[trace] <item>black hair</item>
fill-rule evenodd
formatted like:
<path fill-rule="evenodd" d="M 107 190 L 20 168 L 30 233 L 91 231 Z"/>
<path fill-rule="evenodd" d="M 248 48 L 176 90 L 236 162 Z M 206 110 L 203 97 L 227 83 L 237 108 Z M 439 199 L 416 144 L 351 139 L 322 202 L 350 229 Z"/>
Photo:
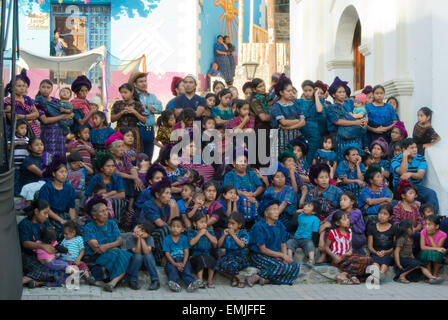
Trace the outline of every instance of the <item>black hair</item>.
<path fill-rule="evenodd" d="M 394 207 L 390 204 L 383 204 L 385 205 L 381 205 L 378 211 L 379 212 L 383 210 L 387 211 L 389 214 L 391 218 L 393 215 L 393 209 Z"/>
<path fill-rule="evenodd" d="M 364 164 L 367 160 L 371 159 L 369 160 L 374 160 L 373 155 L 369 152 L 366 151 L 366 153 L 365 151 L 362 157 L 362 161 Z"/>
<path fill-rule="evenodd" d="M 433 111 L 430 108 L 426 107 L 422 107 L 419 111 L 423 113 L 425 116 L 430 117 L 430 118 L 429 122 L 433 121 L 432 120 Z"/>
<path fill-rule="evenodd" d="M 421 206 L 419 210 L 421 215 L 423 216 L 425 211 L 425 210 L 430 209 L 434 212 L 434 207 L 433 205 L 429 203 L 426 203 L 422 205 Z"/>
<path fill-rule="evenodd" d="M 207 189 L 212 186 L 215 187 L 215 188 L 218 192 L 218 188 L 216 184 L 212 181 L 207 181 L 209 182 L 205 183 L 202 189 L 205 191 Z"/>
<path fill-rule="evenodd" d="M 245 221 L 244 216 L 240 213 L 236 211 L 234 211 L 229 215 L 228 220 L 232 219 L 233 220 L 237 222 L 241 227 L 244 226 Z"/>
<path fill-rule="evenodd" d="M 410 234 L 408 233 L 409 229 L 413 228 L 413 223 L 412 221 L 408 219 L 403 219 L 405 220 L 400 221 L 396 230 L 396 240 L 400 239 L 401 238 L 406 237 Z"/>
<path fill-rule="evenodd" d="M 345 195 L 346 196 L 352 201 L 353 201 L 353 209 L 357 208 L 358 207 L 357 198 L 355 194 L 353 192 L 349 191 L 344 191 L 346 192 L 342 193 L 341 197 Z"/>
<path fill-rule="evenodd" d="M 238 100 L 234 100 L 233 102 L 235 106 L 235 116 L 238 117 L 239 115 L 239 110 L 246 104 L 250 106 L 250 104 L 247 100 L 237 99 Z"/>
<path fill-rule="evenodd" d="M 39 212 L 44 210 L 50 207 L 47 201 L 43 200 L 33 200 L 30 205 L 24 209 L 24 211 L 30 221 L 34 215 L 35 210 L 37 209 Z"/>
<path fill-rule="evenodd" d="M 328 140 L 331 140 L 333 148 L 334 148 L 334 140 L 332 136 L 330 135 L 326 135 L 322 137 L 321 142 L 321 148 L 323 148 L 323 144 Z"/>
<path fill-rule="evenodd" d="M 223 124 L 216 124 L 215 129 L 218 130 L 225 130 L 226 128 L 227 127 Z"/>
<path fill-rule="evenodd" d="M 256 79 L 253 79 L 251 83 L 252 84 L 252 88 L 255 92 L 256 87 L 265 81 L 259 78 L 254 78 Z"/>
<path fill-rule="evenodd" d="M 57 234 L 55 230 L 53 228 L 47 227 L 48 228 L 43 228 L 40 232 L 39 239 L 42 243 L 47 244 L 53 244 L 57 239 Z"/>
<path fill-rule="evenodd" d="M 389 97 L 386 102 L 387 103 L 389 104 L 390 101 L 393 100 L 396 102 L 397 106 L 397 111 L 399 107 L 399 102 L 397 98 L 395 97 Z"/>
<path fill-rule="evenodd" d="M 414 190 L 416 194 L 416 199 L 418 195 L 418 191 L 417 188 L 413 185 L 409 185 L 411 186 L 407 186 L 402 190 L 401 197 L 402 197 L 407 194 L 408 191 L 413 190 Z M 401 200 L 400 198 L 399 200 Z"/>
<path fill-rule="evenodd" d="M 436 225 L 440 226 L 441 220 L 442 218 L 439 216 L 434 215 L 430 215 L 425 219 L 435 224 Z"/>
<path fill-rule="evenodd" d="M 209 116 L 204 116 L 202 119 L 202 125 L 205 126 L 205 125 L 209 120 L 213 120 L 215 123 L 215 127 L 216 125 L 216 121 L 213 117 Z"/>
<path fill-rule="evenodd" d="M 217 98 L 216 94 L 212 93 L 208 93 L 205 97 L 206 100 L 212 97 L 216 98 L 215 99 L 215 105 L 216 103 Z"/>
<path fill-rule="evenodd" d="M 95 183 L 92 188 L 92 192 L 93 194 L 97 194 L 100 190 L 102 190 L 106 189 L 106 187 L 104 183 L 100 182 L 96 183 Z"/>
<path fill-rule="evenodd" d="M 34 142 L 38 140 L 41 140 L 39 141 L 43 142 L 41 138 L 37 136 L 33 136 L 35 137 L 30 138 L 27 149 L 31 154 L 31 148 Z"/>
<path fill-rule="evenodd" d="M 382 174 L 382 170 L 380 166 L 379 165 L 375 163 L 376 164 L 372 164 L 371 167 L 375 167 L 377 170 L 373 170 L 371 169 L 366 172 L 365 179 L 366 183 L 370 185 L 371 184 L 371 180 L 373 180 L 377 174 Z"/>
<path fill-rule="evenodd" d="M 406 150 L 407 149 L 416 142 L 414 140 L 413 138 L 407 138 L 402 140 L 401 139 L 400 144 L 401 148 Z"/>
<path fill-rule="evenodd" d="M 279 86 L 279 83 L 278 83 L 275 88 L 277 96 L 281 96 L 280 92 L 284 91 L 290 84 L 292 87 L 292 83 L 291 80 L 286 78 L 286 79 L 281 82 Z"/>
<path fill-rule="evenodd" d="M 247 82 L 243 85 L 242 90 L 244 92 L 248 89 L 254 90 L 253 89 L 253 82 L 249 81 Z"/>
<path fill-rule="evenodd" d="M 202 191 L 198 191 L 193 194 L 193 198 L 195 198 L 202 195 L 203 196 L 205 197 L 204 193 Z"/>
<path fill-rule="evenodd" d="M 372 93 L 375 93 L 378 89 L 382 89 L 384 93 L 385 92 L 386 92 L 385 88 L 381 85 L 376 85 L 373 89 Z"/>
<path fill-rule="evenodd" d="M 137 158 L 136 160 L 137 166 L 139 165 L 144 161 L 150 161 L 149 157 L 148 155 L 144 153 L 140 153 Z"/>
<path fill-rule="evenodd" d="M 39 89 L 43 84 L 48 84 L 52 87 L 53 87 L 53 83 L 48 79 L 45 79 L 41 81 L 39 85 Z M 40 88 L 36 95 L 36 98 L 40 96 L 42 96 L 41 91 L 40 93 Z"/>
<path fill-rule="evenodd" d="M 177 217 L 172 218 L 169 225 L 172 226 L 174 222 L 180 222 L 182 226 L 182 227 L 186 227 L 185 226 L 183 219 L 179 216 L 175 216 Z"/>
<path fill-rule="evenodd" d="M 162 168 L 157 168 L 154 170 L 150 170 L 146 175 L 145 180 L 147 181 L 152 180 L 157 172 L 159 172 L 163 174 L 161 175 L 165 175 Z"/>
<path fill-rule="evenodd" d="M 193 184 L 189 183 L 187 183 L 183 185 L 183 187 L 187 187 L 194 193 L 196 189 L 196 188 Z"/>
<path fill-rule="evenodd" d="M 85 129 L 89 129 L 90 132 L 90 127 L 86 125 L 82 125 L 80 126 L 79 126 L 75 133 L 76 138 L 80 138 L 80 136 L 81 132 L 85 130 Z"/>
<path fill-rule="evenodd" d="M 313 81 L 309 80 L 305 80 L 301 85 L 302 89 L 303 89 L 308 86 L 313 87 L 311 88 L 315 89 L 315 85 Z"/>
<path fill-rule="evenodd" d="M 341 210 L 335 211 L 332 217 L 331 226 L 332 229 L 337 229 L 338 227 L 336 223 L 340 221 L 345 214 L 345 212 Z"/>
<path fill-rule="evenodd" d="M 106 117 L 107 116 L 103 113 L 105 112 L 100 111 L 96 111 L 93 115 L 93 116 L 97 116 L 103 119 L 103 124 L 106 128 L 108 125 Z"/>
<path fill-rule="evenodd" d="M 194 223 L 202 219 L 207 217 L 204 213 L 200 212 L 199 212 L 195 214 L 194 214 L 192 218 L 191 219 L 192 222 Z"/>
<path fill-rule="evenodd" d="M 121 132 L 123 136 L 130 132 L 131 132 L 135 140 L 135 137 L 136 139 L 135 133 L 133 128 L 127 127 L 125 127 L 119 130 Z"/>
<path fill-rule="evenodd" d="M 226 95 L 231 94 L 231 91 L 229 89 L 225 88 L 219 92 L 218 95 L 218 99 L 217 104 L 218 106 L 221 102 L 222 97 Z"/>
<path fill-rule="evenodd" d="M 283 174 L 285 177 L 286 179 L 286 175 L 285 172 L 284 172 L 280 170 L 276 171 L 272 176 L 273 179 L 278 173 L 279 173 Z M 291 157 L 285 157 L 281 160 L 285 160 L 289 158 L 293 158 Z"/>
<path fill-rule="evenodd" d="M 70 163 L 80 161 L 82 161 L 82 157 L 79 152 L 75 151 L 72 151 L 67 158 L 67 162 Z"/>
<path fill-rule="evenodd" d="M 139 227 L 149 235 L 153 233 L 153 232 L 156 228 L 153 223 L 147 220 L 143 220 L 142 222 L 138 224 Z"/>
<path fill-rule="evenodd" d="M 312 200 L 307 203 L 310 204 L 313 206 L 313 212 L 314 212 L 316 216 L 320 216 L 322 213 L 322 207 L 321 203 L 317 200 Z"/>
<path fill-rule="evenodd" d="M 156 123 L 158 127 L 165 126 L 167 126 L 169 120 L 171 116 L 175 115 L 175 113 L 173 109 L 166 109 L 166 110 L 162 112 L 159 118 L 158 118 Z"/>
<path fill-rule="evenodd" d="M 217 85 L 222 84 L 224 88 L 226 88 L 225 84 L 221 81 L 217 80 L 215 80 L 212 85 L 212 90 L 214 91 Z"/>
<path fill-rule="evenodd" d="M 134 87 L 129 83 L 123 83 L 119 88 L 119 92 L 123 89 L 125 89 L 133 93 L 133 98 L 135 101 L 139 101 L 140 98 L 139 97 L 138 93 Z M 137 80 L 136 78 L 135 81 Z"/>
<path fill-rule="evenodd" d="M 193 121 L 196 117 L 196 112 L 191 108 L 185 108 L 182 112 L 180 117 L 182 120 L 193 119 Z"/>
<path fill-rule="evenodd" d="M 218 35 L 217 38 L 218 40 L 220 37 L 223 38 L 225 37 L 222 35 Z"/>
<path fill-rule="evenodd" d="M 20 126 L 24 124 L 27 125 L 27 121 L 23 119 L 17 119 L 16 124 L 16 129 Z"/>
<path fill-rule="evenodd" d="M 226 185 L 222 187 L 221 191 L 221 195 L 222 195 L 232 190 L 236 190 L 237 192 L 237 188 L 234 185 L 230 184 L 228 185 Z"/>
<path fill-rule="evenodd" d="M 191 182 L 192 184 L 197 186 L 200 187 L 204 182 L 204 177 L 200 175 L 198 171 L 194 169 L 189 169 L 191 170 L 187 170 L 190 172 L 190 176 Z"/>
<path fill-rule="evenodd" d="M 344 158 L 350 155 L 351 152 L 355 150 L 356 151 L 359 153 L 358 149 L 355 147 L 349 147 L 351 148 L 347 148 L 344 152 Z"/>
<path fill-rule="evenodd" d="M 71 221 L 67 221 L 64 225 L 63 223 L 62 230 L 67 229 L 72 232 L 74 231 L 76 234 L 76 236 L 80 236 L 81 234 L 79 229 L 75 222 Z"/>

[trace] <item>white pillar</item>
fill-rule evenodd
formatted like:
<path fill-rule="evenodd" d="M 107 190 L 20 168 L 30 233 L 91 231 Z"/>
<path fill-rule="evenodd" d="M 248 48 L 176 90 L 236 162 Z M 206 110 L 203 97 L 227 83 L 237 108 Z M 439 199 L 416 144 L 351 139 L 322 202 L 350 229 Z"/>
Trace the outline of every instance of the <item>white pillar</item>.
<path fill-rule="evenodd" d="M 254 16 L 254 0 L 250 0 L 250 12 L 249 35 L 249 42 L 252 43 L 253 43 L 253 34 Z M 240 0 L 242 1 L 244 0 Z"/>

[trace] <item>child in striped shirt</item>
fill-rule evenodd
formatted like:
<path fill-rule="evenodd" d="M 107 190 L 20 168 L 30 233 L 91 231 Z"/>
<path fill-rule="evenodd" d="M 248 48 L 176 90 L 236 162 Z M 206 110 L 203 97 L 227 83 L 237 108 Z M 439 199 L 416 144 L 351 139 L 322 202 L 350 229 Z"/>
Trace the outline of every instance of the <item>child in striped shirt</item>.
<path fill-rule="evenodd" d="M 352 253 L 352 232 L 350 228 L 350 221 L 347 215 L 344 211 L 336 211 L 332 218 L 332 228 L 329 232 L 325 246 L 326 252 L 331 258 L 333 265 L 342 271 L 337 278 L 338 283 L 347 285 L 360 284 L 359 278 L 366 278 L 366 268 L 373 263 L 372 258 L 357 255 Z"/>
<path fill-rule="evenodd" d="M 14 139 L 13 138 L 14 146 L 14 163 L 16 168 L 19 168 L 22 164 L 24 160 L 29 154 L 27 149 L 29 141 L 29 139 L 27 136 L 27 128 L 28 130 L 27 123 L 22 119 L 17 120 L 17 121 Z"/>

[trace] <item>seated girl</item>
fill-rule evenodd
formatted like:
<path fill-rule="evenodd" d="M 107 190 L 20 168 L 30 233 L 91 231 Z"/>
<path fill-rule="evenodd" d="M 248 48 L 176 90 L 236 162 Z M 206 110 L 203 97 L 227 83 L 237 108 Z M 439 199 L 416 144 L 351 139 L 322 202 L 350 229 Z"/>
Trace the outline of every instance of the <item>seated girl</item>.
<path fill-rule="evenodd" d="M 390 162 L 394 156 L 395 146 L 400 143 L 399 142 L 408 137 L 408 134 L 406 130 L 405 125 L 402 121 L 397 121 L 392 128 L 391 133 L 391 141 L 389 144 L 389 148 L 387 154 L 387 158 Z"/>
<path fill-rule="evenodd" d="M 172 184 L 176 182 L 179 178 L 184 176 L 188 170 L 183 169 L 180 165 L 179 157 L 175 154 L 171 154 L 172 146 L 168 145 L 161 150 L 160 155 L 158 160 L 158 164 L 162 166 L 166 173 Z M 176 186 L 178 187 L 172 185 L 172 192 L 178 201 L 179 195 L 182 191 L 182 186 Z"/>
<path fill-rule="evenodd" d="M 280 285 L 285 284 L 292 285 L 299 275 L 300 267 L 287 253 L 287 248 L 286 243 L 289 237 L 289 235 L 283 224 L 279 221 L 279 200 L 269 197 L 265 197 L 259 208 L 259 214 L 264 218 L 257 221 L 251 230 L 249 246 L 250 252 L 250 259 L 253 266 L 259 269 L 258 273 L 251 276 L 247 279 L 247 283 L 252 288 L 257 281 L 262 285 L 269 283 Z"/>
<path fill-rule="evenodd" d="M 301 136 L 289 142 L 291 143 L 290 144 L 290 145 L 297 158 L 296 165 L 296 174 L 297 172 L 305 183 L 310 183 L 309 176 L 309 165 L 306 160 L 306 156 L 308 152 L 308 145 L 305 139 Z"/>
<path fill-rule="evenodd" d="M 179 212 L 184 222 L 185 228 L 187 231 L 191 229 L 191 222 L 187 215 L 187 208 L 191 208 L 193 204 L 193 196 L 195 191 L 195 187 L 193 185 L 189 184 L 185 184 L 182 189 L 181 195 L 181 199 L 177 201 L 177 205 L 179 209 Z"/>
<path fill-rule="evenodd" d="M 234 100 L 233 103 L 235 107 L 235 117 L 234 117 L 226 123 L 228 129 L 233 129 L 233 133 L 243 132 L 247 133 L 248 132 L 254 132 L 255 121 L 254 117 L 249 115 L 250 111 L 249 101 L 244 100 Z"/>
<path fill-rule="evenodd" d="M 440 268 L 443 262 L 443 258 L 446 253 L 446 248 L 444 248 L 444 244 L 447 238 L 447 234 L 440 229 L 440 223 L 442 219 L 440 216 L 431 215 L 426 219 L 425 228 L 422 230 L 420 238 L 420 247 L 421 251 L 419 255 L 419 259 L 423 262 L 427 264 L 428 270 L 436 277 L 438 277 Z"/>
<path fill-rule="evenodd" d="M 285 180 L 285 184 L 293 188 L 294 193 L 300 195 L 297 199 L 298 204 L 301 209 L 304 205 L 307 191 L 307 188 L 303 180 L 296 170 L 297 157 L 295 153 L 291 150 L 290 145 L 279 157 L 278 171 L 284 172 Z M 269 187 L 269 182 L 268 184 L 264 183 Z"/>
<path fill-rule="evenodd" d="M 87 125 L 79 126 L 76 132 L 76 140 L 69 143 L 67 150 L 69 152 L 79 152 L 81 156 L 83 161 L 87 166 L 92 167 L 92 157 L 94 157 L 96 153 L 95 149 L 94 149 L 92 144 L 89 141 L 90 129 Z"/>
<path fill-rule="evenodd" d="M 46 228 L 41 230 L 40 235 L 40 239 L 35 243 L 49 245 L 54 247 L 55 253 L 51 254 L 42 249 L 34 249 L 36 255 L 39 262 L 44 265 L 51 270 L 56 271 L 66 271 L 66 269 L 69 265 L 67 262 L 60 258 L 60 253 L 68 253 L 68 249 L 58 244 L 56 231 L 52 228 Z"/>
<path fill-rule="evenodd" d="M 298 207 L 297 196 L 292 187 L 286 184 L 286 179 L 285 175 L 282 171 L 278 171 L 273 175 L 272 182 L 273 185 L 267 189 L 265 193 L 263 194 L 263 198 L 270 197 L 277 199 L 280 202 L 279 211 L 280 216 L 279 219 L 284 225 L 287 231 L 291 233 L 291 220 Z"/>
<path fill-rule="evenodd" d="M 155 162 L 148 170 L 145 179 L 147 182 L 147 188 L 140 192 L 136 200 L 135 205 L 136 209 L 141 209 L 146 201 L 154 199 L 151 193 L 151 187 L 155 184 L 161 181 L 163 177 L 167 177 L 167 174 L 164 168 L 159 164 Z"/>
<path fill-rule="evenodd" d="M 394 238 L 396 231 L 396 227 L 390 223 L 393 215 L 393 207 L 389 203 L 384 205 L 381 205 L 378 211 L 378 222 L 369 224 L 367 229 L 368 241 L 368 247 L 375 266 L 380 270 L 380 280 L 384 279 L 386 273 L 388 269 L 393 263 L 393 259 L 392 255 L 394 250 Z"/>
<path fill-rule="evenodd" d="M 207 226 L 213 229 L 218 239 L 222 234 L 227 225 L 227 218 L 223 207 L 219 201 L 217 201 L 217 197 L 218 191 L 216 185 L 211 181 L 210 181 L 204 185 L 203 190 L 205 198 L 204 205 L 205 212 L 207 217 Z"/>
<path fill-rule="evenodd" d="M 335 175 L 335 177 L 342 181 L 338 186 L 343 190 L 350 191 L 354 193 L 357 198 L 361 189 L 365 186 L 364 179 L 364 175 L 366 171 L 360 155 L 362 151 L 355 145 L 347 145 L 343 151 L 345 159 L 344 161 L 339 162 Z"/>
<path fill-rule="evenodd" d="M 334 174 L 337 168 L 338 163 L 337 162 L 337 156 L 336 152 L 332 151 L 334 150 L 334 144 L 332 136 L 324 136 L 322 139 L 321 147 L 322 148 L 317 150 L 315 155 L 314 157 L 313 164 L 316 164 L 329 161 L 328 162 L 331 169 L 331 179 L 335 178 L 334 177 Z"/>
<path fill-rule="evenodd" d="M 134 147 L 136 143 L 135 134 L 134 130 L 131 128 L 124 128 L 120 130 L 120 131 L 123 136 L 123 152 L 126 157 L 130 159 L 132 164 L 135 166 L 137 165 L 137 159 L 139 155 L 135 147 Z"/>
<path fill-rule="evenodd" d="M 366 172 L 365 178 L 367 186 L 362 189 L 359 196 L 359 207 L 362 211 L 364 215 L 371 216 L 377 215 L 379 210 L 381 206 L 387 204 L 392 205 L 392 194 L 388 189 L 383 187 L 384 185 L 384 181 L 381 167 L 375 164 L 370 166 Z"/>
<path fill-rule="evenodd" d="M 354 254 L 352 250 L 352 232 L 350 228 L 350 221 L 347 215 L 344 211 L 340 210 L 335 213 L 332 218 L 332 228 L 329 232 L 325 246 L 326 252 L 331 259 L 333 265 L 342 271 L 337 278 L 339 284 L 344 284 L 349 285 L 356 284 L 360 284 L 360 280 L 366 279 L 366 268 L 372 264 L 372 258 L 368 257 L 364 257 Z"/>
<path fill-rule="evenodd" d="M 417 189 L 413 186 L 406 180 L 401 180 L 400 185 L 397 192 L 397 198 L 402 200 L 393 208 L 394 216 L 392 222 L 395 224 L 405 219 L 409 220 L 413 222 L 413 227 L 415 232 L 420 232 L 422 229 L 422 219 L 419 211 L 421 204 L 417 199 Z"/>
<path fill-rule="evenodd" d="M 238 211 L 242 213 L 245 218 L 246 227 L 250 228 L 255 223 L 258 218 L 258 214 L 257 209 L 259 204 L 256 198 L 260 196 L 263 193 L 264 189 L 260 180 L 255 172 L 248 169 L 247 156 L 247 152 L 243 155 L 239 155 L 235 157 L 235 161 L 233 165 L 234 169 L 225 175 L 223 185 L 233 185 L 237 188 L 240 198 L 238 202 Z"/>
<path fill-rule="evenodd" d="M 102 111 L 98 111 L 94 113 L 93 118 L 94 127 L 91 129 L 90 133 L 89 140 L 92 145 L 97 152 L 105 152 L 106 150 L 105 143 L 108 138 L 116 132 L 110 127 L 110 126 L 107 122 L 106 115 Z"/>
<path fill-rule="evenodd" d="M 389 147 L 387 142 L 383 138 L 379 138 L 371 143 L 370 147 L 370 151 L 372 155 L 373 159 L 372 164 L 377 164 L 381 167 L 382 171 L 382 175 L 383 175 L 385 179 L 386 185 L 388 184 L 387 182 L 390 176 L 390 162 L 383 157 L 385 157 Z"/>
<path fill-rule="evenodd" d="M 224 230 L 224 232 L 218 242 L 218 247 L 227 249 L 225 255 L 218 259 L 215 270 L 232 279 L 231 287 L 245 288 L 245 280 L 239 272 L 250 266 L 250 264 L 246 256 L 245 249 L 249 242 L 249 235 L 246 230 L 242 229 L 244 225 L 244 218 L 241 213 L 233 212 L 228 218 L 228 228 Z"/>
<path fill-rule="evenodd" d="M 226 185 L 222 188 L 221 193 L 220 200 L 218 201 L 222 206 L 225 214 L 228 218 L 232 212 L 238 211 L 238 202 L 239 198 L 237 189 L 232 185 Z"/>

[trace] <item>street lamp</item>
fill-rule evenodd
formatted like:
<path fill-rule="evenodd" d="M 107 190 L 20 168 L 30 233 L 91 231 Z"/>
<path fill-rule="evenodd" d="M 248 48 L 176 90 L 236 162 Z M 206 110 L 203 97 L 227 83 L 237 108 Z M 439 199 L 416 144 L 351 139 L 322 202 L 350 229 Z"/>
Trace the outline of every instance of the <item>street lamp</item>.
<path fill-rule="evenodd" d="M 256 72 L 259 65 L 258 63 L 254 62 L 245 62 L 247 63 L 243 63 L 243 67 L 244 67 L 246 71 L 246 75 L 248 80 L 253 80 L 255 77 Z"/>

